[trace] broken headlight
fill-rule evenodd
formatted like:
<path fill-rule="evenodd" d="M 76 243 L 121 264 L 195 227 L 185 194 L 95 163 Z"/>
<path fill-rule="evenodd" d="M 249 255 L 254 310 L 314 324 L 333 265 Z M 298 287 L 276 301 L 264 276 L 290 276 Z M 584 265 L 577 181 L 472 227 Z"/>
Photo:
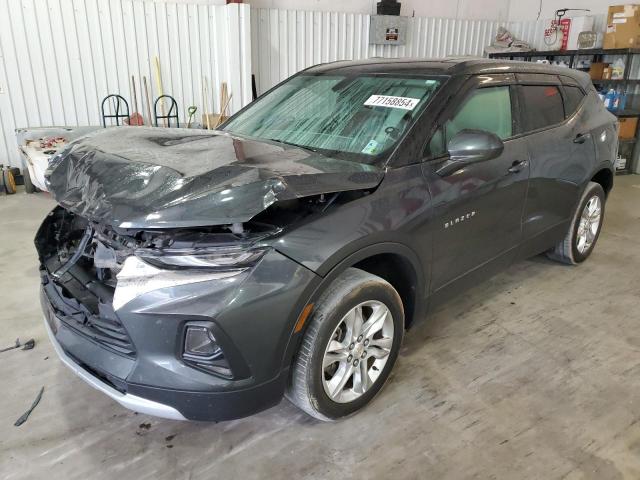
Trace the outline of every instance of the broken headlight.
<path fill-rule="evenodd" d="M 136 250 L 135 255 L 127 257 L 121 270 L 117 275 L 117 282 L 113 300 L 113 306 L 116 310 L 135 298 L 147 293 L 164 288 L 214 280 L 229 282 L 235 282 L 238 276 L 257 264 L 260 259 L 265 255 L 268 249 L 251 249 L 233 247 L 190 250 L 160 250 L 142 249 Z"/>
<path fill-rule="evenodd" d="M 260 248 L 248 249 L 242 246 L 234 246 L 232 247 L 219 247 L 195 249 L 166 249 L 162 250 L 148 249 L 139 249 L 134 253 L 147 263 L 158 268 L 171 269 L 214 269 L 220 271 L 225 271 L 250 268 L 256 264 L 267 252 L 267 248 Z"/>

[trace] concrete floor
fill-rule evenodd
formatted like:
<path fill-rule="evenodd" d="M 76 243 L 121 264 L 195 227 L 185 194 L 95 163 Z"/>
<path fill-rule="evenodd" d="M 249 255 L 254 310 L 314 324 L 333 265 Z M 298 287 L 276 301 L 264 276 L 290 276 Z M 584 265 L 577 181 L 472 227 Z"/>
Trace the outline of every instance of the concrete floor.
<path fill-rule="evenodd" d="M 34 337 L 38 343 L 33 351 L 0 352 L 0 477 L 6 479 L 32 478 L 99 479 L 281 478 L 462 479 L 640 479 L 640 176 L 617 177 L 598 246 L 589 261 L 577 268 L 556 264 L 539 257 L 519 264 L 436 311 L 407 335 L 399 361 L 386 388 L 363 413 L 335 424 L 319 423 L 302 414 L 286 401 L 273 409 L 250 418 L 215 425 L 168 421 L 131 413 L 83 383 L 60 363 L 46 337 L 37 300 L 38 276 L 32 238 L 41 219 L 54 204 L 45 194 L 0 196 L 0 346 Z M 28 408 L 42 385 L 46 387 L 42 401 L 25 424 L 16 429 L 12 424 Z"/>

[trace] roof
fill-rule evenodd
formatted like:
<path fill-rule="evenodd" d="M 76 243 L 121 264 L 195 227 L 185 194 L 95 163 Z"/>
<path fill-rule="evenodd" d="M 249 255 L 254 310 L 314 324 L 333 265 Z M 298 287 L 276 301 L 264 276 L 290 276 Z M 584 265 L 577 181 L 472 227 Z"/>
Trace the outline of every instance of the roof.
<path fill-rule="evenodd" d="M 375 58 L 353 61 L 339 61 L 317 65 L 306 70 L 315 73 L 327 73 L 332 72 L 348 74 L 377 73 L 402 73 L 451 76 L 458 75 L 502 73 L 536 73 L 569 76 L 583 84 L 588 77 L 585 73 L 569 68 L 537 63 L 496 59 L 485 59 L 477 57 L 452 57 L 435 59 L 415 58 Z"/>

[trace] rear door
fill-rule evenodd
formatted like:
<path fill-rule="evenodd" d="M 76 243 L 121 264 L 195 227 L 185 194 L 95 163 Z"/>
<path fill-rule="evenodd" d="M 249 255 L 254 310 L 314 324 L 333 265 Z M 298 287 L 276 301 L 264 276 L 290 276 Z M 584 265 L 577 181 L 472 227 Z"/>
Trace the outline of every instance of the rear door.
<path fill-rule="evenodd" d="M 594 136 L 582 119 L 582 106 L 584 102 L 584 92 L 575 82 L 567 81 L 564 86 L 557 75 L 520 74 L 518 89 L 522 127 L 528 144 L 530 163 L 530 181 L 523 218 L 523 237 L 529 241 L 524 255 L 537 253 L 556 242 L 559 232 L 565 231 L 579 196 L 579 187 L 593 167 L 595 156 Z"/>
<path fill-rule="evenodd" d="M 433 292 L 472 272 L 484 266 L 497 270 L 509 264 L 521 237 L 521 221 L 528 180 L 527 141 L 518 137 L 517 104 L 514 75 L 473 76 L 457 96 L 455 101 L 442 113 L 436 133 L 427 145 L 423 170 L 429 186 L 433 205 L 433 259 L 430 265 Z M 463 129 L 476 129 L 492 132 L 504 141 L 504 151 L 499 157 L 469 165 L 448 176 L 439 176 L 435 170 L 447 159 L 446 145 L 453 136 Z"/>

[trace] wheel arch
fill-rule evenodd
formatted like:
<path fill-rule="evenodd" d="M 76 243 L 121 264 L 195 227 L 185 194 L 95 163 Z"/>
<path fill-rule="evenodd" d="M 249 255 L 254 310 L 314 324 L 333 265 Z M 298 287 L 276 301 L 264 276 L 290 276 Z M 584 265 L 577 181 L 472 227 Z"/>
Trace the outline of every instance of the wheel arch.
<path fill-rule="evenodd" d="M 591 178 L 590 181 L 597 183 L 601 185 L 605 193 L 605 197 L 608 197 L 609 193 L 613 187 L 614 174 L 610 168 L 604 167 L 606 168 L 601 168 L 594 173 Z"/>
<path fill-rule="evenodd" d="M 426 310 L 426 279 L 418 255 L 406 245 L 395 242 L 382 242 L 357 249 L 329 266 L 323 265 L 325 273 L 314 286 L 298 310 L 301 314 L 305 306 L 312 304 L 336 278 L 348 268 L 358 268 L 375 275 L 379 276 L 389 282 L 398 292 L 402 300 L 405 317 L 405 328 L 409 327 L 415 319 L 423 316 Z M 308 325 L 307 321 L 299 331 L 295 331 L 299 316 L 292 326 L 290 332 L 290 337 L 283 360 L 283 366 L 289 367 L 295 356 Z"/>

